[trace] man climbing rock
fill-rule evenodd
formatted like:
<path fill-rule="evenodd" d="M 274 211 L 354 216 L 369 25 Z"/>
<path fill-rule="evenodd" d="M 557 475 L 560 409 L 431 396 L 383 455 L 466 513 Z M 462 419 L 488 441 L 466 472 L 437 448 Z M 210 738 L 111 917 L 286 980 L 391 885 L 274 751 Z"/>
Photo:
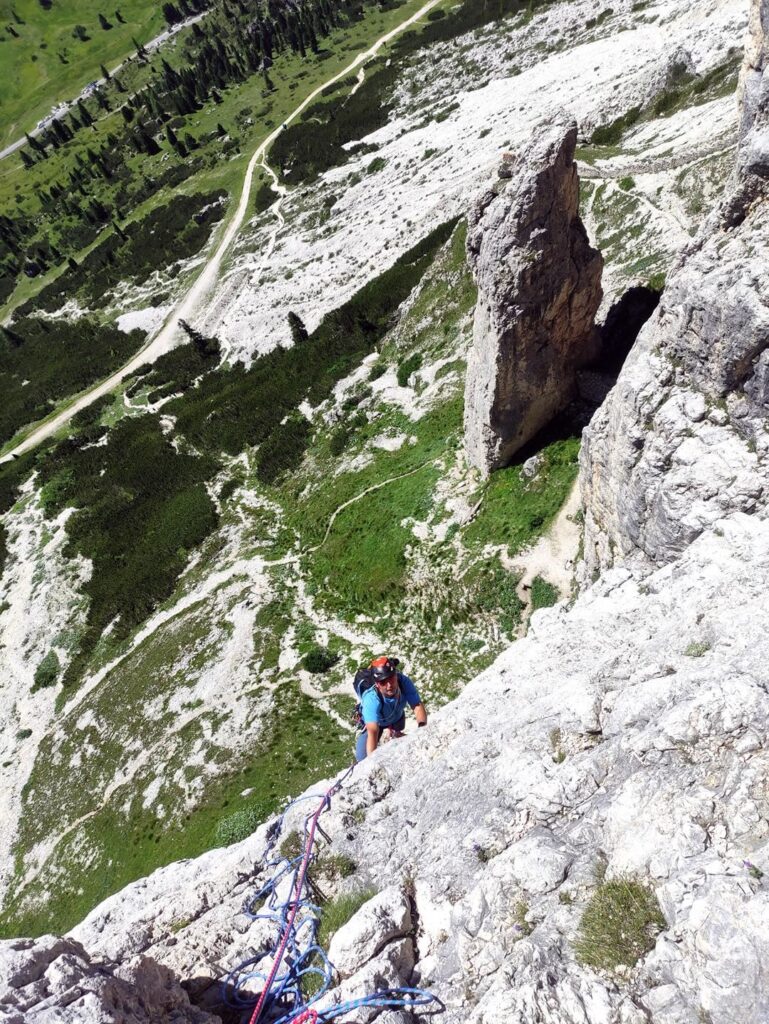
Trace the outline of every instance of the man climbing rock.
<path fill-rule="evenodd" d="M 384 730 L 388 729 L 392 737 L 402 737 L 405 726 L 405 710 L 408 704 L 413 709 L 418 727 L 427 725 L 427 713 L 414 683 L 404 674 L 397 671 L 398 659 L 384 656 L 373 660 L 369 668 L 361 670 L 356 674 L 354 685 L 360 700 L 359 721 L 361 728 L 356 744 L 356 757 L 359 762 L 376 750 Z"/>

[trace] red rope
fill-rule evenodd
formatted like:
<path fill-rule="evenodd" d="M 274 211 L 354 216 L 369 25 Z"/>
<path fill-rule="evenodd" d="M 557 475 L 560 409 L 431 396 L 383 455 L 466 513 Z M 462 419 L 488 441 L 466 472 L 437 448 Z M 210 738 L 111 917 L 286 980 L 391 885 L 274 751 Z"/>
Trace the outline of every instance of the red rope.
<path fill-rule="evenodd" d="M 351 769 L 331 787 L 323 797 L 319 806 L 313 816 L 306 842 L 302 861 L 297 875 L 291 911 L 287 920 L 283 936 L 270 973 L 248 1024 L 257 1023 L 267 996 L 273 984 L 290 937 L 298 910 L 311 855 L 317 823 L 322 812 L 330 801 L 330 797 L 339 788 Z M 317 1013 L 309 1008 L 297 1020 L 315 1024 Z"/>

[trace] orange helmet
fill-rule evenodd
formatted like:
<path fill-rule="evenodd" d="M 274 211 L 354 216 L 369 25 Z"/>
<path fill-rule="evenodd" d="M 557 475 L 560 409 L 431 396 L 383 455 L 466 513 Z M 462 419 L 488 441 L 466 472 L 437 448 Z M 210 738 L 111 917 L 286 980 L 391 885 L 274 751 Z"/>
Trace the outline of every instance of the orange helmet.
<path fill-rule="evenodd" d="M 372 675 L 376 682 L 381 682 L 389 678 L 395 674 L 400 659 L 384 656 L 373 659 L 371 663 Z"/>

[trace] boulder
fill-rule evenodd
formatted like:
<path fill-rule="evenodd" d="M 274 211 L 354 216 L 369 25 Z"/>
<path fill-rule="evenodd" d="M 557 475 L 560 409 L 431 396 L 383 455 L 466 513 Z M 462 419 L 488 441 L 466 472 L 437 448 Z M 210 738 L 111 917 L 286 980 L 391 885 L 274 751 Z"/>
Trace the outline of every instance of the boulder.
<path fill-rule="evenodd" d="M 393 885 L 383 890 L 362 906 L 345 925 L 334 934 L 330 944 L 329 957 L 341 977 L 348 978 L 375 956 L 391 941 L 409 934 L 412 924 L 409 902 L 401 889 Z"/>

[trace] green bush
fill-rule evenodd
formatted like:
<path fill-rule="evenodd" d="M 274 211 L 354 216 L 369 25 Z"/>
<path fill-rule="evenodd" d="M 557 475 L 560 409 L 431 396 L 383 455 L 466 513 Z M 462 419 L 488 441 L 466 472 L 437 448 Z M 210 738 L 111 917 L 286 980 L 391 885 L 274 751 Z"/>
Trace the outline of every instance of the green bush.
<path fill-rule="evenodd" d="M 340 456 L 346 447 L 350 439 L 350 434 L 347 428 L 343 426 L 336 429 L 331 435 L 329 439 L 329 450 L 332 455 L 336 457 Z"/>
<path fill-rule="evenodd" d="M 625 176 L 618 181 L 618 186 L 621 190 L 625 191 L 629 191 L 635 188 L 635 181 L 632 176 Z"/>
<path fill-rule="evenodd" d="M 303 656 L 302 663 L 304 669 L 309 672 L 315 674 L 324 674 L 339 661 L 339 655 L 320 645 L 314 647 Z"/>
<path fill-rule="evenodd" d="M 241 841 L 251 835 L 268 815 L 270 811 L 260 806 L 255 806 L 242 809 L 220 820 L 216 827 L 215 840 L 217 846 L 228 846 Z"/>
<path fill-rule="evenodd" d="M 68 668 L 64 681 L 69 682 L 82 666 L 82 659 L 92 651 L 107 624 L 116 619 L 115 637 L 123 638 L 170 595 L 190 553 L 215 527 L 218 517 L 204 485 L 220 467 L 214 459 L 178 452 L 162 431 L 156 415 L 124 419 L 111 430 L 107 445 L 83 448 L 76 437 L 61 442 L 40 464 L 39 475 L 47 501 L 46 512 L 54 514 L 67 505 L 78 509 L 67 521 L 68 556 L 76 552 L 93 561 L 94 571 L 84 588 L 90 600 L 86 632 L 81 641 L 81 650 Z"/>
<path fill-rule="evenodd" d="M 256 466 L 258 478 L 264 483 L 272 484 L 283 473 L 298 468 L 309 441 L 311 426 L 308 420 L 300 415 L 293 415 L 283 423 L 276 427 L 259 449 Z"/>
<path fill-rule="evenodd" d="M 667 926 L 654 892 L 633 877 L 620 877 L 600 884 L 591 898 L 582 916 L 575 948 L 577 958 L 582 964 L 598 969 L 613 971 L 621 965 L 632 967 L 655 946 L 657 934 Z"/>
<path fill-rule="evenodd" d="M 406 387 L 412 374 L 419 370 L 422 364 L 422 354 L 419 352 L 415 352 L 400 362 L 397 371 L 397 379 L 399 387 Z"/>
<path fill-rule="evenodd" d="M 55 686 L 58 680 L 60 669 L 60 663 L 55 651 L 52 648 L 44 657 L 37 667 L 34 676 L 34 680 L 32 692 L 45 688 Z"/>
<path fill-rule="evenodd" d="M 595 145 L 614 145 L 620 142 L 625 131 L 637 122 L 643 109 L 638 106 L 632 108 L 623 115 L 607 125 L 597 127 L 592 134 L 590 141 Z"/>
<path fill-rule="evenodd" d="M 121 234 L 113 232 L 82 259 L 78 266 L 65 271 L 20 309 L 20 313 L 38 310 L 54 311 L 74 296 L 78 296 L 86 306 L 93 309 L 105 306 L 113 289 L 125 280 L 138 285 L 144 284 L 155 270 L 195 255 L 207 241 L 214 226 L 224 214 L 226 192 L 217 191 L 193 196 L 178 195 L 167 204 L 152 211 L 145 217 L 121 228 Z"/>
<path fill-rule="evenodd" d="M 531 587 L 530 596 L 531 610 L 534 611 L 541 608 L 549 607 L 557 603 L 559 599 L 559 594 L 556 588 L 548 581 L 539 575 L 534 578 Z"/>

